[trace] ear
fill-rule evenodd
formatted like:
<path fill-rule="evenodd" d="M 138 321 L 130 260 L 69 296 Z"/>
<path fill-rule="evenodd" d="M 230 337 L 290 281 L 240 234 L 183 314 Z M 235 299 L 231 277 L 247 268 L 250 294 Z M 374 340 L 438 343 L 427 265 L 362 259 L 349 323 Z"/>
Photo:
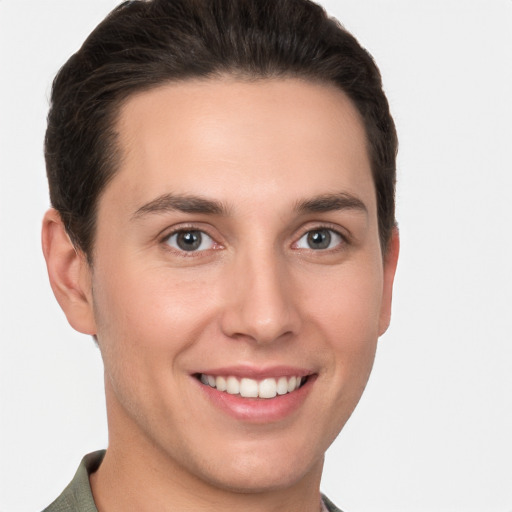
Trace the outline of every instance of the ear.
<path fill-rule="evenodd" d="M 379 336 L 385 333 L 390 324 L 392 300 L 392 295 L 394 279 L 398 260 L 400 243 L 398 228 L 394 227 L 392 233 L 385 256 L 384 254 L 383 290 L 379 325 Z"/>
<path fill-rule="evenodd" d="M 84 254 L 73 245 L 66 231 L 59 213 L 55 209 L 51 209 L 46 212 L 43 220 L 42 233 L 42 246 L 52 290 L 70 325 L 76 330 L 83 333 L 92 335 L 96 334 L 96 329 L 93 312 L 91 280 L 91 269 Z"/>

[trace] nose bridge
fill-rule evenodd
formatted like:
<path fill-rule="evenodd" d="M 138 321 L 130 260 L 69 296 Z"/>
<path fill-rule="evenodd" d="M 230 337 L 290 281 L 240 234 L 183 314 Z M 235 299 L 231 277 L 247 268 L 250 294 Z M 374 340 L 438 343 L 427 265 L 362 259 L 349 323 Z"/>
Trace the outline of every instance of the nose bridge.
<path fill-rule="evenodd" d="M 263 245 L 239 254 L 235 259 L 234 272 L 230 279 L 230 285 L 226 291 L 228 295 L 227 306 L 223 315 L 223 330 L 228 336 L 250 337 L 259 344 L 269 343 L 276 340 L 286 334 L 293 333 L 298 329 L 299 317 L 294 300 L 290 273 L 285 260 L 273 247 Z"/>

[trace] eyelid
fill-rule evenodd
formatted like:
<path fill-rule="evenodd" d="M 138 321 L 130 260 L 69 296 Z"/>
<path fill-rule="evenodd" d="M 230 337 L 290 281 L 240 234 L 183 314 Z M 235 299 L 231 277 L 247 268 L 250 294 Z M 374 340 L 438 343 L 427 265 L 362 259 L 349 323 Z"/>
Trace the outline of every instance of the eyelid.
<path fill-rule="evenodd" d="M 175 250 L 179 252 L 192 253 L 196 253 L 205 251 L 213 248 L 215 243 L 213 239 L 206 233 L 201 231 L 195 230 L 186 230 L 182 231 L 178 231 L 172 234 L 167 238 L 166 243 Z M 178 237 L 184 233 L 200 233 L 200 243 L 198 248 L 192 248 L 189 250 L 179 247 Z M 207 245 L 207 247 L 203 247 L 203 245 Z M 174 237 L 177 240 L 173 241 Z"/>
<path fill-rule="evenodd" d="M 206 226 L 202 223 L 184 223 L 165 228 L 157 237 L 160 244 L 167 250 L 188 257 L 201 254 L 210 250 L 224 249 L 224 244 L 218 241 L 218 235 L 214 235 L 211 228 L 207 225 Z M 305 250 L 310 250 L 316 252 L 322 252 L 326 253 L 334 251 L 340 245 L 344 246 L 352 243 L 350 231 L 337 224 L 333 224 L 329 222 L 322 222 L 309 222 L 298 230 L 298 234 L 294 238 L 292 245 L 292 249 Z M 203 233 L 213 241 L 214 246 L 212 248 L 193 251 L 187 251 L 174 248 L 170 246 L 167 242 L 172 236 L 179 232 L 196 231 Z M 328 230 L 336 234 L 341 238 L 342 242 L 333 248 L 327 249 L 305 249 L 296 247 L 298 241 L 310 232 L 318 230 Z"/>
<path fill-rule="evenodd" d="M 349 242 L 352 238 L 350 231 L 346 228 L 338 224 L 333 223 L 326 221 L 320 221 L 316 222 L 308 222 L 295 231 L 297 234 L 294 238 L 297 240 L 309 232 L 323 229 L 332 231 L 340 235 L 345 241 Z"/>
<path fill-rule="evenodd" d="M 347 230 L 338 225 L 334 225 L 327 222 L 321 222 L 317 223 L 310 223 L 300 228 L 299 235 L 295 237 L 295 240 L 292 245 L 294 249 L 307 251 L 322 252 L 326 253 L 336 251 L 340 246 L 345 246 L 351 244 L 351 237 Z M 300 240 L 311 232 L 321 230 L 326 230 L 334 233 L 341 238 L 341 242 L 335 247 L 327 249 L 322 249 L 302 248 L 296 247 Z"/>
<path fill-rule="evenodd" d="M 162 231 L 158 237 L 159 243 L 165 248 L 163 249 L 185 257 L 197 256 L 203 253 L 212 250 L 222 249 L 223 245 L 217 241 L 217 237 L 212 234 L 210 229 L 209 229 L 202 224 L 201 225 L 190 223 L 186 223 L 173 226 Z M 213 247 L 206 249 L 191 251 L 187 251 L 170 246 L 168 242 L 171 237 L 180 233 L 187 232 L 191 232 L 193 231 L 199 232 L 211 239 L 213 243 Z"/>

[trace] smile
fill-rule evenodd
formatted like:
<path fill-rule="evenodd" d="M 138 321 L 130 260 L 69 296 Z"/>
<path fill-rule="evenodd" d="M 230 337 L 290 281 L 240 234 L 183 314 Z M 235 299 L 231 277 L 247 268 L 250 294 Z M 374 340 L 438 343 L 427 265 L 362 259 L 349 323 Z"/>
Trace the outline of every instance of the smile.
<path fill-rule="evenodd" d="M 200 374 L 199 379 L 202 383 L 223 392 L 233 395 L 238 395 L 244 398 L 255 398 L 272 399 L 279 395 L 285 395 L 293 392 L 300 388 L 306 381 L 307 377 L 294 376 L 288 377 L 284 376 L 276 378 L 267 378 L 260 380 L 249 378 L 240 378 L 232 376 L 215 376 L 204 374 Z"/>

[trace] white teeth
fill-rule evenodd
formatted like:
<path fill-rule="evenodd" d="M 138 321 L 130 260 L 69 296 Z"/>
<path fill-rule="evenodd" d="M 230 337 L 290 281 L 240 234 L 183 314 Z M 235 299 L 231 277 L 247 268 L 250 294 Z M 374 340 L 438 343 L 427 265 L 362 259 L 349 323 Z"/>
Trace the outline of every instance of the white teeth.
<path fill-rule="evenodd" d="M 248 378 L 242 378 L 240 382 L 240 396 L 247 398 L 254 398 L 258 397 L 258 381 Z"/>
<path fill-rule="evenodd" d="M 213 387 L 220 391 L 235 395 L 239 394 L 245 398 L 262 398 L 269 399 L 281 395 L 292 392 L 299 388 L 304 378 L 294 376 L 290 377 L 268 378 L 259 381 L 249 378 L 243 378 L 239 379 L 233 376 L 219 376 L 215 377 L 211 375 L 201 374 L 200 379 L 203 384 Z"/>
<path fill-rule="evenodd" d="M 239 394 L 240 392 L 240 384 L 238 380 L 234 377 L 228 377 L 226 381 L 227 384 L 226 389 L 227 393 L 232 394 Z"/>
<path fill-rule="evenodd" d="M 216 383 L 215 387 L 220 391 L 226 391 L 227 387 L 227 383 L 225 378 L 223 377 L 217 377 L 216 379 Z"/>
<path fill-rule="evenodd" d="M 274 398 L 277 394 L 277 384 L 275 379 L 271 378 L 267 378 L 259 383 L 259 398 Z"/>
<path fill-rule="evenodd" d="M 286 394 L 288 391 L 288 381 L 286 377 L 281 377 L 277 382 L 277 394 L 282 395 Z"/>

